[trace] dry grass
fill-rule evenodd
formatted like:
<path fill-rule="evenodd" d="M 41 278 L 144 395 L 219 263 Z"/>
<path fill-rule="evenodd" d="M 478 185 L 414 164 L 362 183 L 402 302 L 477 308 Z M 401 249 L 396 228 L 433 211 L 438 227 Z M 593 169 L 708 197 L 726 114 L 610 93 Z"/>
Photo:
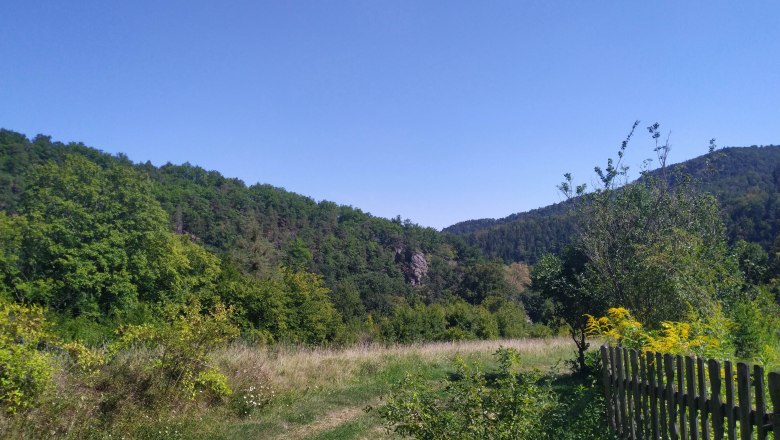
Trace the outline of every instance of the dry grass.
<path fill-rule="evenodd" d="M 257 383 L 268 384 L 277 391 L 328 386 L 337 386 L 351 380 L 367 368 L 378 369 L 399 358 L 417 358 L 424 362 L 448 361 L 456 356 L 486 358 L 501 346 L 518 350 L 526 366 L 543 368 L 551 367 L 563 359 L 571 357 L 573 344 L 568 338 L 554 338 L 481 341 L 441 342 L 408 345 L 387 345 L 369 344 L 336 349 L 290 346 L 259 348 L 241 344 L 235 344 L 214 354 L 215 361 L 229 374 L 232 383 Z"/>
<path fill-rule="evenodd" d="M 0 415 L 0 438 L 102 438 L 109 433 L 135 438 L 156 438 L 169 430 L 178 429 L 181 434 L 167 438 L 288 438 L 292 436 L 334 438 L 327 433 L 333 430 L 351 431 L 350 438 L 385 438 L 377 415 L 363 413 L 363 408 L 377 403 L 407 373 L 421 374 L 428 380 L 441 377 L 451 370 L 453 357 L 460 356 L 469 360 L 491 360 L 491 356 L 500 346 L 513 348 L 519 352 L 524 366 L 546 370 L 573 355 L 573 344 L 566 338 L 447 342 L 406 345 L 369 344 L 342 348 L 317 348 L 294 346 L 260 347 L 237 343 L 211 353 L 213 361 L 227 376 L 229 385 L 236 393 L 232 399 L 217 405 L 177 397 L 151 406 L 145 404 L 144 384 L 157 380 L 145 366 L 149 361 L 148 353 L 142 349 L 129 350 L 120 354 L 100 375 L 90 379 L 69 370 L 65 359 L 58 359 L 61 368 L 56 377 L 56 385 L 41 406 L 21 417 L 11 418 Z M 248 394 L 262 397 L 262 402 L 244 417 L 234 407 L 235 400 Z"/>

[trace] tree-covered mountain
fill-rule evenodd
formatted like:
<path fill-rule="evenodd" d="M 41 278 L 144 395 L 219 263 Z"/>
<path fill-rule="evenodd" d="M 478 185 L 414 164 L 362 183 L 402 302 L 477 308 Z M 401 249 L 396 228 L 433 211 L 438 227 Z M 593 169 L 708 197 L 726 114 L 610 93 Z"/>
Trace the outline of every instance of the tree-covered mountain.
<path fill-rule="evenodd" d="M 0 294 L 10 300 L 43 305 L 62 317 L 113 324 L 148 320 L 168 303 L 182 304 L 196 298 L 204 304 L 218 302 L 233 306 L 243 328 L 268 340 L 283 339 L 316 343 L 350 335 L 382 332 L 387 339 L 400 340 L 499 336 L 510 331 L 505 309 L 520 314 L 510 320 L 525 322 L 523 312 L 513 295 L 523 283 L 522 269 L 488 261 L 462 240 L 400 219 L 380 219 L 353 207 L 313 199 L 264 184 L 250 185 L 189 164 L 155 166 L 148 162 L 135 164 L 124 155 L 111 155 L 78 143 L 63 144 L 40 135 L 32 139 L 8 130 L 0 130 L 0 227 L 5 235 L 0 242 Z"/>
<path fill-rule="evenodd" d="M 672 182 L 680 178 L 692 178 L 698 190 L 713 194 L 719 202 L 722 216 L 727 228 L 727 237 L 731 243 L 741 240 L 758 243 L 768 250 L 780 231 L 780 146 L 766 146 L 736 147 L 724 148 L 690 160 L 667 167 L 665 177 Z M 571 216 L 571 203 L 564 202 L 526 212 L 514 214 L 501 219 L 485 219 L 465 221 L 448 227 L 443 231 L 463 238 L 467 243 L 481 249 L 486 257 L 499 258 L 506 262 L 521 261 L 533 264 L 546 252 L 558 253 L 570 240 L 574 231 L 574 222 Z M 660 177 L 658 170 L 649 172 L 650 176 Z"/>

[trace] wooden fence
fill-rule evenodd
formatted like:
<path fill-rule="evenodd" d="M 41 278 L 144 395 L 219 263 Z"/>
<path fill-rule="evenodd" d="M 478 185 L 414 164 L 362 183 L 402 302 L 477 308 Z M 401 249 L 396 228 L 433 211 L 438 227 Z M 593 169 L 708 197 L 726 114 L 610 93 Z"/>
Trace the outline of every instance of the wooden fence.
<path fill-rule="evenodd" d="M 626 439 L 669 439 L 673 440 L 726 439 L 733 440 L 766 439 L 780 431 L 780 373 L 769 373 L 766 385 L 764 369 L 759 366 L 750 366 L 744 363 L 736 363 L 736 372 L 731 361 L 705 360 L 697 357 L 652 353 L 640 353 L 631 349 L 601 346 L 603 378 L 608 421 L 619 437 Z M 772 412 L 767 408 L 767 392 L 771 399 Z"/>

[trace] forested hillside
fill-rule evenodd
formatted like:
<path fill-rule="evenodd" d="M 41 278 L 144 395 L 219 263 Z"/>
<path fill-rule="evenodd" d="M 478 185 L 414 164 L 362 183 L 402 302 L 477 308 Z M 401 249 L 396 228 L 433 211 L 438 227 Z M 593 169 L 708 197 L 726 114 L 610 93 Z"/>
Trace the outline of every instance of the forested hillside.
<path fill-rule="evenodd" d="M 729 243 L 741 240 L 758 243 L 768 251 L 780 229 L 780 146 L 759 146 L 725 148 L 669 167 L 666 174 L 671 182 L 683 175 L 694 179 L 696 188 L 700 191 L 711 193 L 718 199 Z M 565 202 L 522 213 L 514 214 L 501 219 L 485 219 L 465 221 L 445 228 L 444 232 L 461 237 L 469 244 L 479 247 L 487 257 L 502 259 L 506 262 L 521 261 L 533 264 L 546 252 L 558 253 L 571 239 L 574 233 L 574 224 L 571 214 L 571 203 Z M 649 176 L 659 177 L 657 171 L 650 171 Z"/>
<path fill-rule="evenodd" d="M 0 224 L 4 229 L 0 277 L 2 293 L 19 301 L 46 306 L 80 337 L 86 337 L 84 321 L 104 327 L 98 335 L 110 334 L 114 325 L 153 319 L 165 304 L 184 304 L 196 298 L 203 303 L 224 303 L 232 307 L 246 334 L 269 341 L 284 340 L 314 343 L 351 340 L 362 337 L 396 340 L 473 338 L 517 333 L 526 321 L 515 294 L 527 284 L 527 271 L 487 261 L 461 240 L 406 221 L 378 218 L 352 207 L 314 200 L 266 184 L 251 185 L 190 164 L 154 166 L 150 163 L 133 164 L 125 155 L 110 155 L 78 143 L 62 144 L 42 135 L 32 139 L 6 129 L 0 132 Z M 514 331 L 507 326 L 508 313 L 517 317 Z"/>

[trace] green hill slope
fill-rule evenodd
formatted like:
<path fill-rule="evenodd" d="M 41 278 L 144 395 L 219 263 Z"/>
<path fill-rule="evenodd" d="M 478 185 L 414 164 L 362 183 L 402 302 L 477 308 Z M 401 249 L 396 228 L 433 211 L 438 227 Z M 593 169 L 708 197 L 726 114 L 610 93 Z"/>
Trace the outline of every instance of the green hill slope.
<path fill-rule="evenodd" d="M 780 146 L 771 145 L 762 147 L 726 148 L 671 166 L 669 175 L 688 174 L 696 180 L 701 191 L 712 193 L 718 199 L 727 229 L 728 238 L 732 242 L 741 239 L 761 244 L 765 248 L 769 248 L 780 230 L 780 215 L 778 208 L 780 201 Z M 444 232 L 461 237 L 469 244 L 479 247 L 486 256 L 507 261 L 522 261 L 533 263 L 545 252 L 558 252 L 569 240 L 573 231 L 573 225 L 568 204 L 564 202 L 530 211 L 511 215 L 501 219 L 485 219 L 465 221 L 445 228 Z M 712 164 L 708 169 L 707 160 Z"/>

